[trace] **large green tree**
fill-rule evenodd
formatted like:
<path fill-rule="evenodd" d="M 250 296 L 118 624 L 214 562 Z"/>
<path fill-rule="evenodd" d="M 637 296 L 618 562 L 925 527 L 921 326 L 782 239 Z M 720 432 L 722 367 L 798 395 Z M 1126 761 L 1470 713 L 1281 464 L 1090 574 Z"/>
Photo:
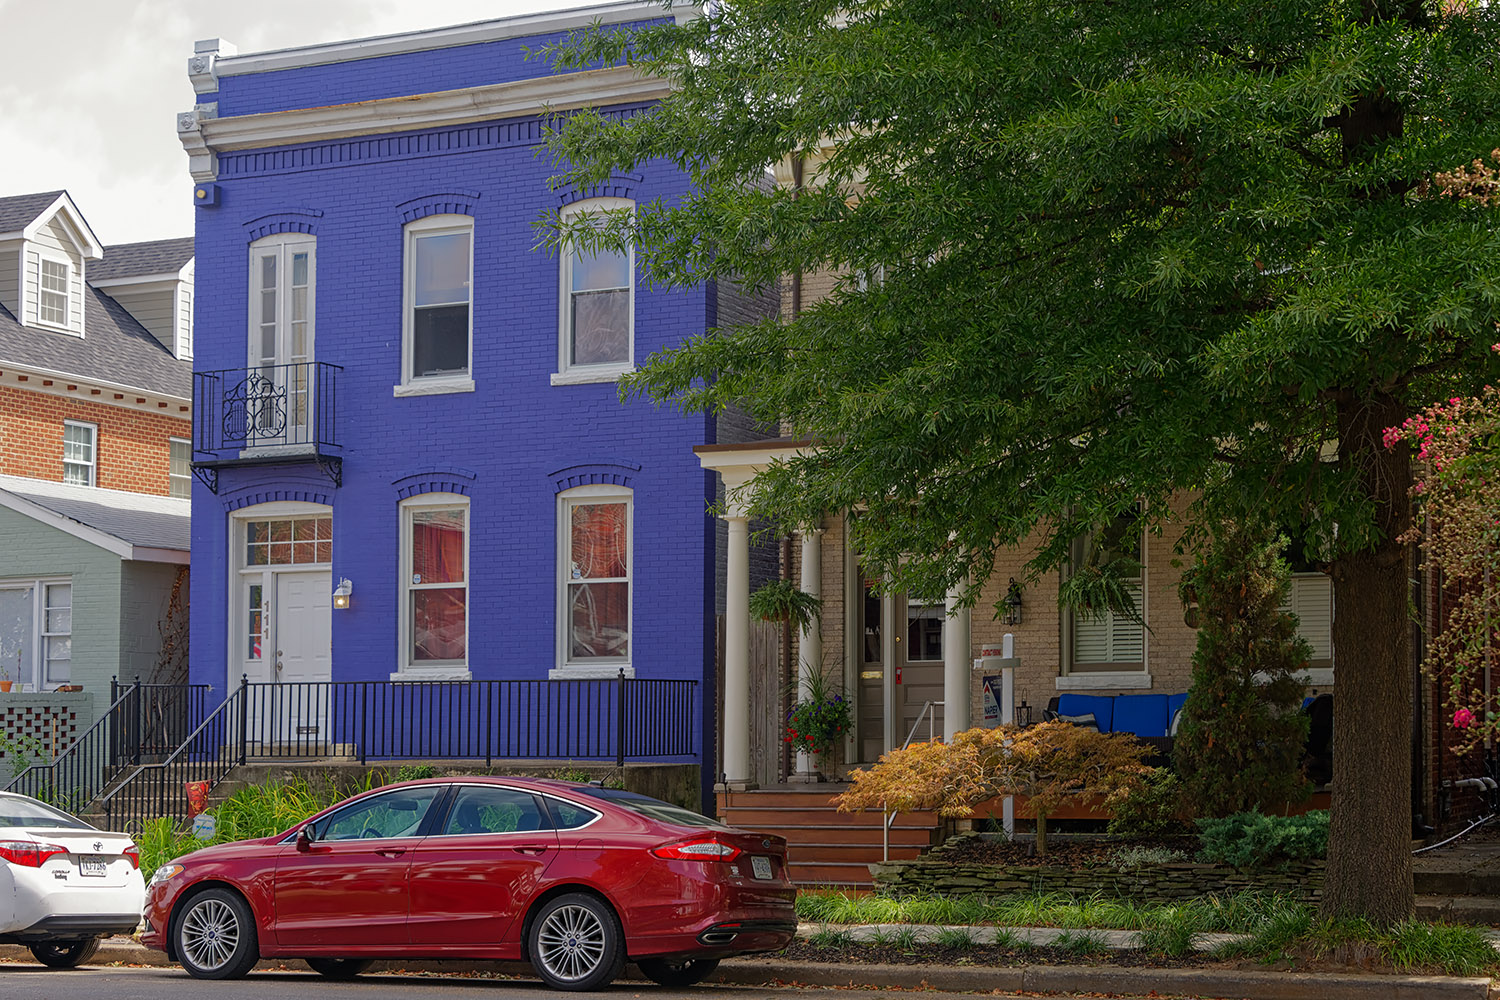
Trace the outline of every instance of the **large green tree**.
<path fill-rule="evenodd" d="M 1500 146 L 1500 26 L 1493 6 L 1474 0 L 1219 0 L 729 0 L 684 23 L 581 33 L 550 53 L 568 67 L 628 60 L 676 87 L 655 109 L 630 116 L 572 113 L 551 139 L 562 184 L 587 186 L 648 159 L 672 160 L 692 175 L 687 196 L 553 234 L 612 245 L 632 238 L 651 281 L 672 287 L 732 276 L 758 284 L 829 271 L 843 276 L 834 294 L 781 321 L 717 331 L 648 361 L 623 389 L 697 410 L 745 400 L 757 416 L 823 442 L 818 453 L 774 469 L 757 484 L 758 509 L 785 522 L 860 507 L 850 532 L 864 559 L 913 592 L 936 593 L 964 577 L 983 583 L 997 551 L 1041 531 L 1034 573 L 1060 566 L 1073 536 L 1138 505 L 1148 521 L 1164 516 L 1174 490 L 1196 487 L 1214 516 L 1268 515 L 1320 542 L 1335 585 L 1338 682 L 1332 841 L 1324 911 L 1390 922 L 1410 912 L 1408 552 L 1397 539 L 1409 522 L 1407 449 L 1383 449 L 1380 435 L 1421 402 L 1469 391 L 1498 373 L 1489 351 L 1500 312 L 1500 243 L 1494 208 L 1444 197 L 1426 180 Z M 783 164 L 784 185 L 760 184 L 770 164 Z"/>

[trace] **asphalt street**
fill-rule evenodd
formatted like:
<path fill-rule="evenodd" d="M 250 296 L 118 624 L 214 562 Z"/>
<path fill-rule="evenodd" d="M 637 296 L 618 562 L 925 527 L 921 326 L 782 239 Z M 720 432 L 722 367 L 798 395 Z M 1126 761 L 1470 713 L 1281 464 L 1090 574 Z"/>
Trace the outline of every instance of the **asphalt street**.
<path fill-rule="evenodd" d="M 179 997 L 190 1000 L 296 1000 L 508 1000 L 536 1000 L 563 996 L 615 998 L 619 1000 L 836 1000 L 847 1000 L 876 992 L 778 987 L 708 986 L 685 990 L 671 990 L 640 982 L 618 982 L 605 991 L 587 994 L 558 994 L 536 981 L 480 978 L 370 974 L 350 983 L 332 982 L 305 972 L 256 972 L 242 980 L 212 983 L 196 981 L 177 968 L 116 968 L 57 971 L 20 963 L 0 963 L 0 995 L 7 1000 L 161 1000 Z M 922 1000 L 973 1000 L 973 994 L 922 992 Z M 989 993 L 985 996 L 1021 996 Z"/>

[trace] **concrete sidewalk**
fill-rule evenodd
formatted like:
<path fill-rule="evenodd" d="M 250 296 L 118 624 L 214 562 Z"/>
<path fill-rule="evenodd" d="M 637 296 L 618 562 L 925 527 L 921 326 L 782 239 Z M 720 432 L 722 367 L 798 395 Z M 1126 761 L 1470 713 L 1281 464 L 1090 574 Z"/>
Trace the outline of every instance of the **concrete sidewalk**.
<path fill-rule="evenodd" d="M 1010 967 L 858 964 L 793 961 L 764 955 L 724 961 L 710 981 L 744 985 L 788 985 L 852 988 L 923 988 L 959 992 L 1072 993 L 1230 998 L 1248 1000 L 1489 1000 L 1490 980 L 1482 978 L 1289 973 L 1252 970 L 1187 969 L 1033 965 Z M 519 963 L 456 961 L 391 961 L 378 963 L 373 971 L 423 972 L 437 975 L 475 972 L 534 978 L 529 966 Z M 122 964 L 164 967 L 170 965 L 163 953 L 149 950 L 129 938 L 106 938 L 90 965 Z M 1011 928 L 1018 940 L 1048 945 L 1067 931 L 1053 928 Z M 1113 949 L 1135 947 L 1136 931 L 1087 931 Z M 29 951 L 22 946 L 0 944 L 0 961 L 35 962 Z M 259 969 L 306 968 L 300 961 L 263 961 Z M 879 926 L 846 927 L 858 938 L 867 939 L 879 934 Z M 919 939 L 937 936 L 944 927 L 916 927 Z M 810 936 L 819 928 L 803 924 L 798 936 Z M 627 978 L 638 974 L 628 965 Z M 1228 939 L 1229 935 L 1203 936 Z"/>

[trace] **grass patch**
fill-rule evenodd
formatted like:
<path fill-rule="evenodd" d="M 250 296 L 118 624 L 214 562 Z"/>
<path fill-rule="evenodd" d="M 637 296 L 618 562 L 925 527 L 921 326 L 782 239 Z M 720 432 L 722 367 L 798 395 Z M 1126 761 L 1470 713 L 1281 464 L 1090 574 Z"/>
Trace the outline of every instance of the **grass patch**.
<path fill-rule="evenodd" d="M 917 935 L 915 929 L 911 927 L 902 927 L 894 932 L 892 936 L 892 945 L 900 951 L 909 952 L 915 950 L 918 944 Z"/>
<path fill-rule="evenodd" d="M 1063 932 L 1054 942 L 1052 946 L 1075 957 L 1090 957 L 1106 953 L 1110 950 L 1101 936 L 1085 931 L 1070 931 Z"/>
<path fill-rule="evenodd" d="M 1232 942 L 1214 950 L 1216 958 L 1248 958 L 1271 962 L 1305 959 L 1324 960 L 1357 966 L 1386 966 L 1401 973 L 1428 973 L 1461 976 L 1493 976 L 1500 972 L 1500 956 L 1478 928 L 1461 925 L 1433 924 L 1410 919 L 1383 931 L 1363 920 L 1317 920 L 1310 909 L 1278 913 L 1244 942 Z"/>
<path fill-rule="evenodd" d="M 976 946 L 977 942 L 974 931 L 966 926 L 951 926 L 940 929 L 935 939 L 937 946 L 946 950 L 970 950 Z"/>
<path fill-rule="evenodd" d="M 809 943 L 814 947 L 820 949 L 845 950 L 855 944 L 852 931 L 845 929 L 825 926 L 819 928 L 809 939 Z"/>

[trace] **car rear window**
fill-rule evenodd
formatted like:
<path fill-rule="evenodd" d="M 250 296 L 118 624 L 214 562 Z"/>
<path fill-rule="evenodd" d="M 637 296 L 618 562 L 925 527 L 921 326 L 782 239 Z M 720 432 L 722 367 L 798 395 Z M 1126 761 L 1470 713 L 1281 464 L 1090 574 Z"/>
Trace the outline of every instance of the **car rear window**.
<path fill-rule="evenodd" d="M 589 786 L 576 791 L 620 806 L 655 820 L 681 826 L 731 829 L 727 826 L 693 811 L 677 805 L 629 791 Z"/>
<path fill-rule="evenodd" d="M 96 828 L 68 814 L 27 797 L 13 796 L 0 796 L 0 828 L 39 827 L 91 830 Z"/>

